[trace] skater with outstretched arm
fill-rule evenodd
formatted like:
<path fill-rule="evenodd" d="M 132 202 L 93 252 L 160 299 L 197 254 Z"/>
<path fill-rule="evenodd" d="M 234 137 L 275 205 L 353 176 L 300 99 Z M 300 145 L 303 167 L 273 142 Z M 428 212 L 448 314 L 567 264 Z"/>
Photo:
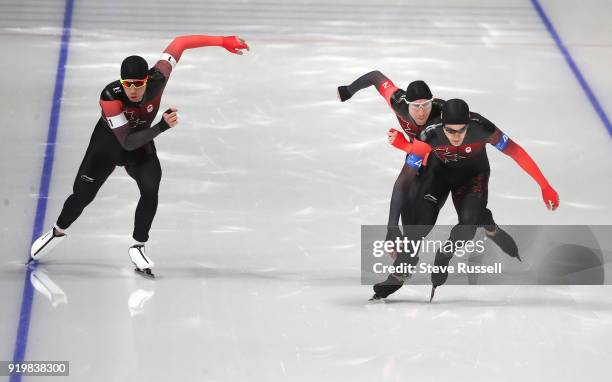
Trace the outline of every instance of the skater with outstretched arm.
<path fill-rule="evenodd" d="M 177 108 L 172 107 L 164 112 L 160 121 L 152 125 L 159 109 L 162 95 L 170 75 L 185 50 L 210 46 L 222 47 L 234 54 L 242 55 L 249 48 L 245 41 L 235 36 L 186 35 L 177 37 L 168 45 L 155 65 L 150 70 L 145 59 L 139 56 L 130 56 L 124 59 L 121 65 L 120 79 L 110 83 L 103 90 L 100 97 L 101 116 L 95 126 L 87 149 L 74 181 L 73 192 L 66 200 L 59 216 L 52 229 L 41 236 L 31 246 L 30 261 L 37 261 L 44 257 L 50 250 L 67 237 L 66 231 L 94 199 L 99 189 L 117 166 L 123 166 L 128 174 L 137 183 L 141 197 L 136 208 L 133 233 L 134 244 L 127 251 L 138 272 L 151 276 L 154 263 L 145 253 L 145 244 L 149 238 L 149 232 L 158 206 L 158 194 L 162 173 L 153 139 L 178 124 Z"/>

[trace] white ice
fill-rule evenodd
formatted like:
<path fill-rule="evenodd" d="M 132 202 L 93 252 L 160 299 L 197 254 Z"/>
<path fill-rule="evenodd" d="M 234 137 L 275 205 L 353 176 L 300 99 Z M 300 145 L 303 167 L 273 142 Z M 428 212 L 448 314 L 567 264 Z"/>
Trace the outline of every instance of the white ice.
<path fill-rule="evenodd" d="M 489 148 L 492 169 L 489 204 L 500 224 L 611 224 L 610 169 L 608 161 L 612 140 L 529 1 L 294 1 L 267 0 L 235 1 L 76 1 L 45 227 L 52 226 L 65 200 L 99 114 L 98 97 L 102 88 L 118 76 L 119 62 L 129 54 L 143 54 L 152 65 L 166 45 L 178 34 L 237 34 L 249 42 L 253 50 L 241 58 L 216 47 L 187 51 L 170 79 L 161 107 L 178 106 L 182 122 L 156 140 L 163 171 L 159 207 L 147 251 L 157 264 L 158 279 L 150 281 L 133 274 L 127 254 L 138 190 L 122 168 L 118 168 L 70 231 L 69 238 L 39 266 L 33 281 L 35 291 L 26 356 L 27 360 L 69 360 L 73 381 L 286 381 L 390 380 L 443 381 L 587 380 L 606 376 L 611 362 L 612 310 L 608 287 L 520 287 L 448 286 L 439 290 L 434 304 L 428 304 L 428 286 L 407 286 L 383 304 L 367 305 L 372 287 L 360 286 L 360 224 L 385 224 L 391 188 L 404 156 L 386 144 L 386 131 L 398 122 L 374 89 L 367 89 L 345 104 L 335 100 L 335 87 L 377 68 L 403 87 L 415 79 L 425 79 L 440 98 L 462 97 L 527 149 L 561 196 L 561 208 L 553 214 L 544 208 L 537 185 L 509 158 Z M 52 99 L 64 7 L 64 1 L 6 0 L 0 6 L 3 135 L 0 141 L 0 297 L 0 360 L 12 360 L 34 216 Z M 612 77 L 609 70 L 612 53 L 612 6 L 605 0 L 577 2 L 545 0 L 543 6 L 608 115 L 612 114 Z M 450 205 L 441 212 L 439 223 L 453 224 L 457 219 Z"/>

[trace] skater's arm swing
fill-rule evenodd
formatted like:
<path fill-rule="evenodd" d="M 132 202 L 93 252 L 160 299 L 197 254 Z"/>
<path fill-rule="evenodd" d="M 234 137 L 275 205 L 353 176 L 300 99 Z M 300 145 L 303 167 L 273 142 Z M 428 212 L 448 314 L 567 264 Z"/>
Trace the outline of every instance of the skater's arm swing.
<path fill-rule="evenodd" d="M 122 147 L 126 150 L 131 151 L 136 149 L 151 141 L 160 134 L 176 124 L 176 109 L 168 109 L 163 115 L 162 119 L 156 124 L 147 129 L 136 131 L 129 127 L 129 123 L 122 109 L 122 105 L 120 101 L 116 100 L 109 101 L 101 100 L 100 103 L 104 117 Z M 171 114 L 175 123 L 169 125 L 168 121 Z"/>
<path fill-rule="evenodd" d="M 426 163 L 427 158 L 432 149 L 430 145 L 419 140 L 408 141 L 402 133 L 394 129 L 389 129 L 388 136 L 389 142 L 395 147 L 410 154 L 405 161 L 407 166 L 417 169 Z"/>
<path fill-rule="evenodd" d="M 180 59 L 182 54 L 186 49 L 190 49 L 209 46 L 217 46 L 222 47 L 234 54 L 242 55 L 244 49 L 249 50 L 247 43 L 241 38 L 234 36 L 217 36 L 195 35 L 177 36 L 167 47 L 164 51 L 160 59 L 155 66 L 167 77 Z"/>
<path fill-rule="evenodd" d="M 391 97 L 398 89 L 389 78 L 387 78 L 384 74 L 377 70 L 376 71 L 372 71 L 363 75 L 347 86 L 338 86 L 338 95 L 341 101 L 343 102 L 349 99 L 357 92 L 370 86 L 375 86 L 381 95 L 389 102 Z"/>
<path fill-rule="evenodd" d="M 384 98 L 396 115 L 407 121 L 411 119 L 408 109 L 406 106 L 407 102 L 405 98 L 406 94 L 403 90 L 396 87 L 392 81 L 381 72 L 377 70 L 367 73 L 360 77 L 348 86 L 339 86 L 337 90 L 339 99 L 343 102 L 349 99 L 357 92 L 370 86 L 375 86 L 378 91 Z"/>
<path fill-rule="evenodd" d="M 559 198 L 557 193 L 549 183 L 535 162 L 525 150 L 497 128 L 496 134 L 494 132 L 494 136 L 499 136 L 495 143 L 490 142 L 503 153 L 509 156 L 526 172 L 537 182 L 541 189 L 543 199 L 548 209 L 555 210 L 559 205 Z"/>

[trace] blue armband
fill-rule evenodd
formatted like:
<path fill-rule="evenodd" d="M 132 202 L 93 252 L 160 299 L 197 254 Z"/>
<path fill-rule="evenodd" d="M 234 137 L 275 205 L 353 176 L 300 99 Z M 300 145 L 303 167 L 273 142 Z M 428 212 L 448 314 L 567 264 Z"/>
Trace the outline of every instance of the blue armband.
<path fill-rule="evenodd" d="M 494 146 L 499 150 L 503 152 L 507 146 L 510 140 L 508 136 L 504 134 L 503 133 L 499 140 Z"/>
<path fill-rule="evenodd" d="M 409 154 L 407 158 L 406 159 L 406 164 L 410 167 L 418 170 L 421 166 L 422 164 L 423 158 L 420 157 L 414 154 Z"/>

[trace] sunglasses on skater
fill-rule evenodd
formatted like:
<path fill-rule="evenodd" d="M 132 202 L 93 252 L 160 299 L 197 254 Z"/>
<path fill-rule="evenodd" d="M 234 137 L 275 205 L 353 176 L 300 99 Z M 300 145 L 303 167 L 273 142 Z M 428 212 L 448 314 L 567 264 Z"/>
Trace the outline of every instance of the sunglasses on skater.
<path fill-rule="evenodd" d="M 423 102 L 413 102 L 405 101 L 408 105 L 410 109 L 417 110 L 421 109 L 423 110 L 427 110 L 431 109 L 433 100 L 433 98 Z"/>
<path fill-rule="evenodd" d="M 443 128 L 444 128 L 444 131 L 450 134 L 462 134 L 466 132 L 468 125 L 466 124 L 465 126 L 459 129 L 453 129 L 445 125 Z"/>
<path fill-rule="evenodd" d="M 133 86 L 135 88 L 140 88 L 147 84 L 148 78 L 148 76 L 143 79 L 120 79 L 120 82 L 124 87 L 129 88 Z"/>

